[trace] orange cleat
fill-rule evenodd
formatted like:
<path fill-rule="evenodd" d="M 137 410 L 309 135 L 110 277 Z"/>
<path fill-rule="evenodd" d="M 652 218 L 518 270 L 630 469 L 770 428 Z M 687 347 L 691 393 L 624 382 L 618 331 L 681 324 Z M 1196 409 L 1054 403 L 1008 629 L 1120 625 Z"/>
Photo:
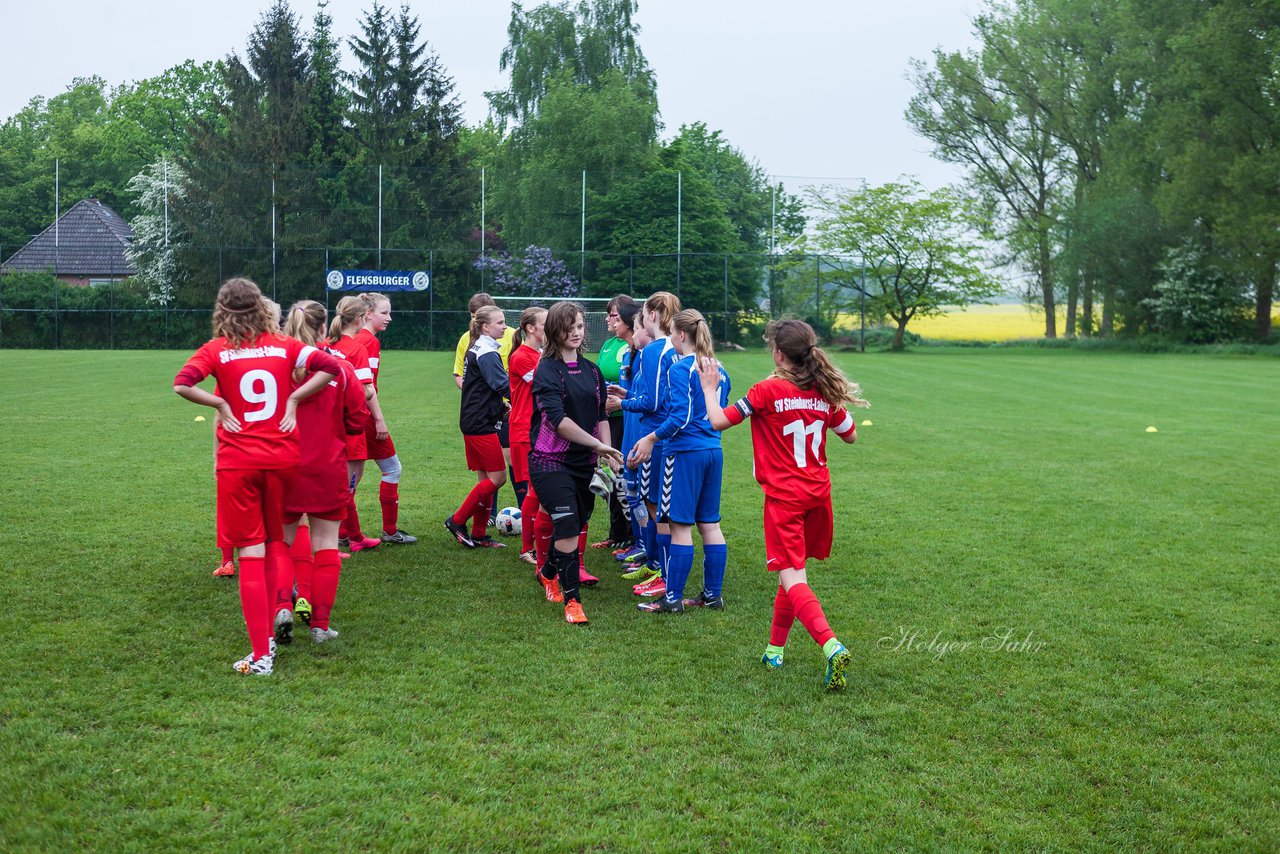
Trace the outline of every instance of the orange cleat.
<path fill-rule="evenodd" d="M 588 620 L 583 610 L 581 603 L 575 600 L 569 600 L 565 606 L 565 621 L 571 624 L 587 624 Z"/>
<path fill-rule="evenodd" d="M 213 571 L 212 575 L 215 577 L 234 577 L 236 574 L 236 568 L 233 561 L 226 561 L 219 567 Z"/>
<path fill-rule="evenodd" d="M 563 602 L 564 598 L 557 578 L 547 579 L 539 573 L 537 576 L 543 587 L 547 601 L 557 603 Z"/>

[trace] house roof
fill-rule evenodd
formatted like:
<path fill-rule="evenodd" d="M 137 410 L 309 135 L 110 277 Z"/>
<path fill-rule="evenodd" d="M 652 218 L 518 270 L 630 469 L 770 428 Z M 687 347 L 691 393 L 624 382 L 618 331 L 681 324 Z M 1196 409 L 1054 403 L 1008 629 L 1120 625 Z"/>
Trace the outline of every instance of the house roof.
<path fill-rule="evenodd" d="M 61 217 L 0 265 L 0 272 L 52 271 L 59 275 L 88 276 L 129 276 L 137 273 L 137 268 L 126 255 L 126 249 L 134 238 L 134 231 L 113 209 L 95 199 L 86 199 L 76 203 Z"/>

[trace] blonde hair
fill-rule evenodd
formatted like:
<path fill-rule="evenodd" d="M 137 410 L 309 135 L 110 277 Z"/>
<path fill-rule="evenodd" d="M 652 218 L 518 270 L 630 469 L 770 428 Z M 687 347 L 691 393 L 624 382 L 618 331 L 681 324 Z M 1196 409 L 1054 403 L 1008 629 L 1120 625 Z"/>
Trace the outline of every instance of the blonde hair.
<path fill-rule="evenodd" d="M 335 308 L 335 316 L 329 328 L 329 338 L 334 344 L 343 338 L 343 330 L 348 327 L 359 325 L 369 310 L 369 305 L 363 293 L 359 295 L 343 297 L 337 304 Z"/>
<path fill-rule="evenodd" d="M 502 310 L 494 305 L 480 307 L 473 315 L 470 326 L 470 343 L 474 344 L 483 333 L 482 327 L 489 322 L 494 313 L 502 314 Z"/>
<path fill-rule="evenodd" d="M 660 329 L 667 334 L 671 333 L 673 318 L 681 311 L 682 307 L 680 300 L 677 296 L 669 292 L 659 291 L 649 296 L 644 303 L 644 309 L 657 316 Z"/>
<path fill-rule="evenodd" d="M 685 333 L 693 343 L 693 348 L 699 362 L 704 359 L 715 360 L 714 342 L 708 325 L 703 315 L 695 309 L 685 309 L 676 314 L 673 320 L 673 327 L 675 331 Z"/>
<path fill-rule="evenodd" d="M 525 332 L 527 327 L 535 325 L 539 316 L 547 313 L 547 309 L 539 306 L 531 306 L 524 309 L 519 319 L 519 325 L 515 335 L 515 346 L 525 343 Z"/>
<path fill-rule="evenodd" d="M 219 289 L 212 314 L 212 325 L 213 337 L 225 337 L 231 345 L 237 347 L 250 343 L 265 332 L 279 332 L 278 322 L 273 323 L 268 307 L 258 286 L 251 279 L 236 277 L 227 280 Z"/>
<path fill-rule="evenodd" d="M 788 380 L 803 390 L 814 389 L 826 402 L 836 405 L 870 406 L 869 402 L 862 398 L 860 386 L 850 381 L 817 344 L 816 334 L 808 322 L 792 319 L 770 321 L 766 329 L 764 339 L 771 348 L 781 353 L 793 366 L 793 370 L 776 369 L 772 375 Z"/>
<path fill-rule="evenodd" d="M 291 305 L 284 327 L 285 334 L 306 344 L 314 346 L 321 344 L 325 334 L 326 308 L 320 303 L 313 300 L 301 300 Z"/>

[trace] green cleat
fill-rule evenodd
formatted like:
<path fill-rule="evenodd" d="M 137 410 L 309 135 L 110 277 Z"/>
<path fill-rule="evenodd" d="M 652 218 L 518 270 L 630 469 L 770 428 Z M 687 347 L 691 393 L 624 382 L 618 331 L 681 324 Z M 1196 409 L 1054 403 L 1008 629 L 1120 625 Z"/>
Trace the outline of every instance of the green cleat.
<path fill-rule="evenodd" d="M 824 676 L 824 686 L 827 691 L 836 691 L 843 690 L 847 685 L 846 671 L 851 662 L 851 655 L 845 647 L 837 642 L 834 648 L 827 658 L 827 664 Z"/>
<path fill-rule="evenodd" d="M 761 658 L 761 662 L 765 665 L 773 669 L 780 669 L 783 665 L 784 648 L 770 644 L 766 646 L 766 649 Z"/>
<path fill-rule="evenodd" d="M 309 626 L 312 615 L 312 606 L 306 598 L 299 597 L 295 603 L 294 608 L 294 614 L 295 618 L 305 625 Z"/>

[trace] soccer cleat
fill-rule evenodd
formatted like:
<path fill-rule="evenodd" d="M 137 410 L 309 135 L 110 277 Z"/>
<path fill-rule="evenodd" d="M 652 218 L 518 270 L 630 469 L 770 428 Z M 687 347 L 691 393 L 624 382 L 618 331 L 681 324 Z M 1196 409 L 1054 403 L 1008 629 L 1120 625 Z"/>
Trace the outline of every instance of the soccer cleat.
<path fill-rule="evenodd" d="M 322 629 L 317 627 L 311 627 L 310 632 L 311 638 L 315 644 L 322 644 L 330 640 L 335 639 L 340 635 L 337 631 L 331 628 Z"/>
<path fill-rule="evenodd" d="M 629 540 L 616 542 L 611 553 L 614 558 L 620 560 L 622 555 L 624 555 L 634 547 L 633 541 Z"/>
<path fill-rule="evenodd" d="M 615 559 L 621 562 L 626 563 L 643 562 L 647 560 L 647 555 L 644 549 L 637 545 L 619 555 L 615 555 Z"/>
<path fill-rule="evenodd" d="M 580 584 L 584 586 L 593 586 L 599 583 L 599 579 L 595 576 L 586 571 L 585 567 L 580 566 L 579 571 L 579 576 Z"/>
<path fill-rule="evenodd" d="M 296 601 L 294 607 L 294 616 L 305 625 L 309 626 L 312 616 L 312 606 L 307 599 L 303 597 L 299 597 Z"/>
<path fill-rule="evenodd" d="M 213 571 L 212 575 L 215 577 L 234 577 L 236 573 L 236 568 L 233 561 L 227 561 Z"/>
<path fill-rule="evenodd" d="M 782 668 L 784 655 L 783 648 L 768 645 L 761 658 L 761 662 L 765 665 L 773 669 L 778 669 Z"/>
<path fill-rule="evenodd" d="M 547 579 L 540 573 L 536 576 L 544 589 L 545 596 L 548 602 L 559 603 L 564 601 L 564 597 L 557 578 Z"/>
<path fill-rule="evenodd" d="M 569 600 L 565 605 L 565 621 L 571 624 L 587 624 L 588 620 L 583 610 L 581 603 L 576 600 Z"/>
<path fill-rule="evenodd" d="M 633 594 L 644 597 L 661 597 L 665 595 L 666 589 L 665 582 L 660 575 L 643 584 L 640 584 L 633 587 Z"/>
<path fill-rule="evenodd" d="M 637 610 L 648 613 L 662 613 L 683 614 L 685 610 L 684 600 L 670 601 L 664 596 L 650 601 L 636 604 Z"/>
<path fill-rule="evenodd" d="M 339 551 L 344 552 L 348 552 L 351 550 L 350 543 L 350 539 L 343 537 L 338 540 L 338 547 Z"/>
<path fill-rule="evenodd" d="M 640 565 L 622 574 L 623 579 L 637 582 L 637 586 L 651 582 L 653 579 L 660 576 L 659 572 L 650 568 L 646 565 Z"/>
<path fill-rule="evenodd" d="M 388 534 L 384 532 L 381 537 L 382 542 L 388 544 L 411 544 L 417 542 L 417 538 L 401 530 L 397 529 L 394 534 Z"/>
<path fill-rule="evenodd" d="M 531 549 L 530 550 L 520 553 L 519 558 L 522 561 L 536 566 L 537 564 L 536 554 L 535 550 Z"/>
<path fill-rule="evenodd" d="M 452 515 L 444 517 L 444 526 L 454 537 L 458 543 L 469 549 L 473 549 L 477 546 L 464 527 L 454 522 Z"/>
<path fill-rule="evenodd" d="M 351 553 L 343 551 L 339 551 L 338 554 L 339 559 L 344 561 L 351 558 Z"/>
<path fill-rule="evenodd" d="M 683 599 L 683 603 L 685 607 L 697 607 L 708 608 L 718 610 L 723 610 L 724 606 L 723 596 L 710 596 L 704 591 L 696 597 Z"/>
<path fill-rule="evenodd" d="M 590 544 L 590 548 L 595 549 L 603 549 L 615 547 L 615 544 L 610 538 Z"/>
<path fill-rule="evenodd" d="M 278 643 L 286 645 L 292 643 L 293 613 L 289 608 L 282 608 L 277 611 L 274 621 L 274 627 L 275 639 Z"/>
<path fill-rule="evenodd" d="M 824 676 L 824 686 L 826 690 L 831 691 L 843 690 L 847 685 L 846 671 L 851 661 L 851 655 L 845 647 L 837 642 L 836 646 L 828 657 L 826 669 Z"/>
<path fill-rule="evenodd" d="M 248 656 L 236 662 L 232 666 L 234 671 L 247 675 L 271 675 L 275 656 L 270 654 L 256 659 L 255 660 L 251 652 Z"/>
<path fill-rule="evenodd" d="M 476 547 L 485 548 L 506 548 L 506 544 L 496 540 L 488 534 L 478 537 L 473 537 L 473 541 Z"/>
<path fill-rule="evenodd" d="M 356 552 L 373 549 L 382 544 L 382 539 L 364 537 L 359 540 L 353 540 L 351 543 L 351 552 Z"/>

